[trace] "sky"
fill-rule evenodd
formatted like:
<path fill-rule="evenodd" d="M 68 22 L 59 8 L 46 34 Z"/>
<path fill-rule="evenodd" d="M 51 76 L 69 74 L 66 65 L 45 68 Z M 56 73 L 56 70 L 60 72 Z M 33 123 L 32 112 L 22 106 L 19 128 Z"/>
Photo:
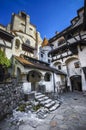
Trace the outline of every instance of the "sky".
<path fill-rule="evenodd" d="M 70 25 L 70 21 L 77 15 L 77 10 L 82 7 L 83 7 L 84 3 L 84 0 L 0 0 L 0 24 L 4 25 L 5 27 L 11 20 L 11 16 L 13 12 L 17 14 L 20 11 L 24 11 L 30 16 L 30 20 L 33 25 L 36 25 L 37 29 L 40 33 L 42 38 L 46 37 L 47 38 L 49 39 L 53 37 L 54 36 L 56 31 L 60 32 Z"/>

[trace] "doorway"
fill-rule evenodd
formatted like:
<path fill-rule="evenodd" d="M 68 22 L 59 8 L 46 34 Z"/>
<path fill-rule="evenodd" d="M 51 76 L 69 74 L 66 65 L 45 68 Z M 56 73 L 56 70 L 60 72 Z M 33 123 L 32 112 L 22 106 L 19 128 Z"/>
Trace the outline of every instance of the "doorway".
<path fill-rule="evenodd" d="M 82 91 L 82 87 L 81 76 L 79 75 L 73 75 L 75 76 L 71 76 L 70 78 L 72 89 L 73 92 L 75 90 Z"/>
<path fill-rule="evenodd" d="M 33 91 L 37 91 L 38 86 L 37 85 L 38 82 L 41 81 L 41 76 L 42 74 L 40 72 L 33 70 L 29 72 L 27 76 L 27 81 L 30 82 L 31 82 L 31 90 Z"/>

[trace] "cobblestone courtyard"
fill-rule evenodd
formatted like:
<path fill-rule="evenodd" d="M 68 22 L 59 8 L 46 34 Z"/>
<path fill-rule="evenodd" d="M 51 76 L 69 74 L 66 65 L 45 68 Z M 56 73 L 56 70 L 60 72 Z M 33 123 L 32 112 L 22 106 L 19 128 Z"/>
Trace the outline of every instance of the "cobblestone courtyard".
<path fill-rule="evenodd" d="M 0 130 L 86 130 L 86 95 L 85 95 L 81 92 L 69 92 L 71 93 L 66 93 L 61 95 L 62 103 L 60 107 L 56 110 L 48 114 L 46 118 L 41 120 L 37 119 L 39 120 L 34 120 L 34 118 L 31 122 L 29 119 L 29 121 L 27 120 L 19 125 L 17 124 L 13 125 L 15 124 L 10 124 L 9 120 L 11 119 L 8 118 L 0 122 Z"/>

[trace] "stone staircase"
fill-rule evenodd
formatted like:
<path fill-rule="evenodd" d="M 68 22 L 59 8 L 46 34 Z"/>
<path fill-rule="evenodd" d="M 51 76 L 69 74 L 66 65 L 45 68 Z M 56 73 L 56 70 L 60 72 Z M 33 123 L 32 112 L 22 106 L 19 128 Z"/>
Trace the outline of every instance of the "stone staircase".
<path fill-rule="evenodd" d="M 46 108 L 50 111 L 54 111 L 55 110 L 60 106 L 60 102 L 59 101 L 50 99 L 49 97 L 41 93 L 35 93 L 35 98 L 40 104 L 44 106 L 44 108 Z"/>

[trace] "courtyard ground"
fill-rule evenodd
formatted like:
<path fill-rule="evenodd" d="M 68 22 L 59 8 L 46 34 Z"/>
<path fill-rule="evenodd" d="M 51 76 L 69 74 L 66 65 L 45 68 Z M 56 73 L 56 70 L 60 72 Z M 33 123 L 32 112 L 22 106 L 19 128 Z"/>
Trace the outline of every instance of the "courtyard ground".
<path fill-rule="evenodd" d="M 67 92 L 69 93 L 65 93 L 61 95 L 62 104 L 61 105 L 58 109 L 48 114 L 46 118 L 44 119 L 37 119 L 37 120 L 33 118 L 33 120 L 25 120 L 25 122 L 18 124 L 19 123 L 14 124 L 10 123 L 10 119 L 9 117 L 0 122 L 0 130 L 86 130 L 86 95 L 82 92 Z"/>

